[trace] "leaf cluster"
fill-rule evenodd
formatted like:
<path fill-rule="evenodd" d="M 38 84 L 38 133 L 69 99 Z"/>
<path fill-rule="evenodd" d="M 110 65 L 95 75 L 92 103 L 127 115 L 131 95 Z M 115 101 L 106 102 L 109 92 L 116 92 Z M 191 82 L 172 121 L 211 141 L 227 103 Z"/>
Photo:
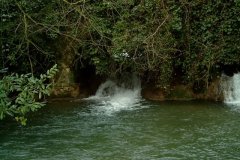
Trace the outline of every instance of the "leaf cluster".
<path fill-rule="evenodd" d="M 7 116 L 10 116 L 15 117 L 16 120 L 21 122 L 22 126 L 26 124 L 26 118 L 24 117 L 28 112 L 32 112 L 36 111 L 45 105 L 45 103 L 39 101 L 46 95 L 50 96 L 50 93 L 53 83 L 49 83 L 48 80 L 53 78 L 56 75 L 57 71 L 57 66 L 55 65 L 49 70 L 48 70 L 46 74 L 41 74 L 39 78 L 34 77 L 32 74 L 24 74 L 20 75 L 16 74 L 5 76 L 0 80 L 0 120 L 1 120 Z"/>

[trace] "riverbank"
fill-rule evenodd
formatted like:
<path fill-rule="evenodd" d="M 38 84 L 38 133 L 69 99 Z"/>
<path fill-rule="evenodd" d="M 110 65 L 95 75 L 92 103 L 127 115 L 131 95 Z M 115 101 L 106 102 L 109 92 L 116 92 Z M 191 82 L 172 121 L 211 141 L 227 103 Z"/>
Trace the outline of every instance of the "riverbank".
<path fill-rule="evenodd" d="M 141 87 L 141 94 L 142 98 L 149 100 L 158 101 L 163 101 L 170 100 L 179 101 L 200 100 L 221 101 L 225 100 L 224 99 L 223 92 L 221 86 L 221 79 L 219 78 L 211 82 L 209 86 L 205 89 L 201 90 L 200 92 L 194 91 L 193 87 L 190 85 L 176 84 L 172 86 L 170 86 L 168 90 L 156 87 L 148 84 Z M 74 84 L 62 86 L 55 86 L 52 92 L 52 96 L 50 98 L 51 101 L 55 101 L 64 99 L 69 100 L 77 100 L 91 96 L 93 96 L 97 91 L 101 83 L 100 81 L 92 81 L 92 84 L 87 84 L 91 87 L 89 87 L 79 84 Z M 103 79 L 102 82 L 103 84 Z"/>

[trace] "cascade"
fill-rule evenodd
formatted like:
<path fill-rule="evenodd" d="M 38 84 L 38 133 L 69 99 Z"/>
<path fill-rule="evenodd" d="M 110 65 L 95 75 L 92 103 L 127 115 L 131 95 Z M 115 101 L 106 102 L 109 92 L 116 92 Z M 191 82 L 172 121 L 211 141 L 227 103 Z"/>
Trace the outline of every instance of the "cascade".
<path fill-rule="evenodd" d="M 141 95 L 141 84 L 139 79 L 134 76 L 131 79 L 121 83 L 117 83 L 111 80 L 108 80 L 99 86 L 98 90 L 97 90 L 95 95 L 85 99 L 86 100 L 90 100 L 95 101 L 94 105 L 92 106 L 92 110 L 94 113 L 101 114 L 105 114 L 112 115 L 112 114 L 122 110 L 132 110 L 137 108 L 141 106 L 140 104 L 142 100 Z"/>
<path fill-rule="evenodd" d="M 231 77 L 225 76 L 227 75 L 222 75 L 222 86 L 224 97 L 224 102 L 228 104 L 231 104 L 240 106 L 240 73 L 237 73 L 235 74 Z"/>

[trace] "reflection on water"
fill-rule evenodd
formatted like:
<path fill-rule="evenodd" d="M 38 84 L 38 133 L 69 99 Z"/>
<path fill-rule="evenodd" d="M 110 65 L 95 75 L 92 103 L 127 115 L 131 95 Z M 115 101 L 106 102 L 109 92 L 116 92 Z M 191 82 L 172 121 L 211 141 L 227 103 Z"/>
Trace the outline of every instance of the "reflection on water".
<path fill-rule="evenodd" d="M 239 159 L 240 155 L 240 113 L 232 111 L 229 107 L 225 107 L 223 104 L 206 102 L 165 102 L 159 103 L 143 101 L 139 101 L 137 106 L 126 109 L 111 112 L 110 116 L 98 108 L 102 102 L 94 100 L 84 100 L 86 101 L 67 103 L 69 102 L 58 102 L 50 104 L 39 112 L 35 113 L 29 117 L 29 121 L 27 127 L 22 127 L 10 122 L 0 122 L 0 159 L 12 160 L 39 159 L 49 159 L 53 160 L 58 159 L 101 159 L 105 160 L 120 159 L 188 159 Z"/>

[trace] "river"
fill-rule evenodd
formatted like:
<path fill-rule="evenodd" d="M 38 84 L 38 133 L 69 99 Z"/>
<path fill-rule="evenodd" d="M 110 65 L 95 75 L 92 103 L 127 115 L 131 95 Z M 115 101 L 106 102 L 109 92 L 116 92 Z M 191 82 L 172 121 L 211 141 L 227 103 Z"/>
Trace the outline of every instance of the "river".
<path fill-rule="evenodd" d="M 27 126 L 21 126 L 13 122 L 0 121 L 0 160 L 43 160 L 47 159 L 54 160 L 64 159 L 73 160 L 75 159 L 80 160 L 126 160 L 169 159 L 173 160 L 178 159 L 240 159 L 240 113 L 239 111 L 221 103 L 198 101 L 178 102 L 174 101 L 160 102 L 154 102 L 143 100 L 139 101 L 130 107 L 112 108 L 106 103 L 110 101 L 102 101 L 94 100 L 84 100 L 72 102 L 62 101 L 50 103 L 44 108 L 28 117 L 28 121 Z"/>

